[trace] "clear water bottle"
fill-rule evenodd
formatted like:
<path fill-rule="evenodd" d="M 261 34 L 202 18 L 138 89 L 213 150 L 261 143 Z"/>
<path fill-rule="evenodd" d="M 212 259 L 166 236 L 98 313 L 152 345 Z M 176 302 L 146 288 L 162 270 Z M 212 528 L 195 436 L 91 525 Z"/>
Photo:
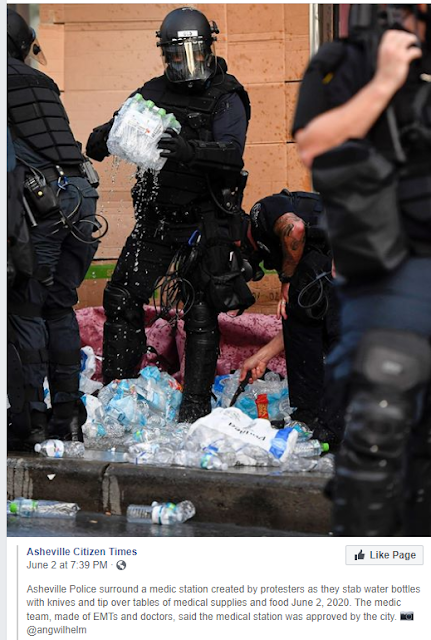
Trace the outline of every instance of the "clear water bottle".
<path fill-rule="evenodd" d="M 294 450 L 294 454 L 300 457 L 311 457 L 320 456 L 321 453 L 329 451 L 329 445 L 326 443 L 322 443 L 317 440 L 307 440 L 309 441 L 301 442 L 297 443 Z"/>
<path fill-rule="evenodd" d="M 305 423 L 287 418 L 289 419 L 285 419 L 285 427 L 293 428 L 298 434 L 298 442 L 305 441 L 312 439 L 313 432 L 311 431 Z"/>
<path fill-rule="evenodd" d="M 209 452 L 181 450 L 175 453 L 174 458 L 174 463 L 179 466 L 194 468 L 202 468 L 210 470 L 220 470 L 225 471 L 228 467 L 217 454 Z"/>
<path fill-rule="evenodd" d="M 151 505 L 136 505 L 132 504 L 128 506 L 126 516 L 128 522 L 133 523 L 143 523 L 152 524 L 153 522 L 152 518 L 153 506 L 158 503 L 154 503 Z"/>
<path fill-rule="evenodd" d="M 84 457 L 85 451 L 85 447 L 83 443 L 78 441 L 65 441 L 50 439 L 40 443 L 35 444 L 34 449 L 36 453 L 39 453 L 43 456 L 51 458 L 61 458 L 65 457 L 76 458 L 80 458 Z"/>
<path fill-rule="evenodd" d="M 102 424 L 98 422 L 88 422 L 82 426 L 82 430 L 85 437 L 90 439 L 94 439 L 106 437 L 106 431 Z"/>
<path fill-rule="evenodd" d="M 272 371 L 268 371 L 263 377 L 264 381 L 269 382 L 275 382 L 279 383 L 280 381 L 280 375 L 277 373 Z"/>
<path fill-rule="evenodd" d="M 143 443 L 132 444 L 129 448 L 128 453 L 124 456 L 124 460 L 136 464 L 170 465 L 174 458 L 174 450 L 172 445 L 166 442 Z"/>
<path fill-rule="evenodd" d="M 16 515 L 27 518 L 32 517 L 57 518 L 70 518 L 75 516 L 79 509 L 77 503 L 69 503 L 57 501 L 43 500 L 36 500 L 19 497 L 14 500 L 9 502 L 7 506 L 9 514 Z"/>
<path fill-rule="evenodd" d="M 192 518 L 196 514 L 196 509 L 191 501 L 182 501 L 176 505 L 175 510 L 178 523 L 183 523 L 187 520 Z"/>
<path fill-rule="evenodd" d="M 119 381 L 115 380 L 99 390 L 97 397 L 103 406 L 107 405 L 109 401 L 113 398 L 116 392 L 118 386 L 118 382 Z"/>
<path fill-rule="evenodd" d="M 286 395 L 281 398 L 281 399 L 279 403 L 279 410 L 282 416 L 288 416 L 292 414 L 294 410 L 290 404 L 289 397 L 290 396 Z"/>
<path fill-rule="evenodd" d="M 145 102 L 142 95 L 137 93 L 126 100 L 123 104 L 120 110 L 121 111 L 130 109 L 131 110 L 141 111 L 145 106 Z"/>
<path fill-rule="evenodd" d="M 193 504 L 189 501 L 184 501 L 176 505 L 173 503 L 162 503 L 154 502 L 150 505 L 130 505 L 127 509 L 127 521 L 133 523 L 141 523 L 165 525 L 172 525 L 184 522 L 195 515 L 195 509 Z"/>
<path fill-rule="evenodd" d="M 178 133 L 180 133 L 181 129 L 181 126 L 173 113 L 166 114 L 166 111 L 163 117 L 163 124 L 164 130 L 165 132 L 168 128 L 172 129 Z"/>

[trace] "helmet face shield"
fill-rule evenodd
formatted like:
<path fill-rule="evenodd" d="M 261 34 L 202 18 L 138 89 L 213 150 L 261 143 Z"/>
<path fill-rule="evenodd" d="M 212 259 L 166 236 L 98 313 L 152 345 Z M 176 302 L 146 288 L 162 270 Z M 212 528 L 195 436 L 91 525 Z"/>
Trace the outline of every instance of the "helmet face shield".
<path fill-rule="evenodd" d="M 165 74 L 169 81 L 175 83 L 204 82 L 213 75 L 216 61 L 215 48 L 213 43 L 209 43 L 190 30 L 185 36 L 161 45 Z"/>

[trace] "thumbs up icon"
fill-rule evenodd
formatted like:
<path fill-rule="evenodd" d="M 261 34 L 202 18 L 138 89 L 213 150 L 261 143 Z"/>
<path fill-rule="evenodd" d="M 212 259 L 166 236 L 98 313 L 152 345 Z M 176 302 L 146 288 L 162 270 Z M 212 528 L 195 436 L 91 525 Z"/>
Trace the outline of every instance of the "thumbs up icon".
<path fill-rule="evenodd" d="M 365 556 L 361 549 L 358 554 L 355 554 L 355 561 L 358 560 L 363 560 Z"/>

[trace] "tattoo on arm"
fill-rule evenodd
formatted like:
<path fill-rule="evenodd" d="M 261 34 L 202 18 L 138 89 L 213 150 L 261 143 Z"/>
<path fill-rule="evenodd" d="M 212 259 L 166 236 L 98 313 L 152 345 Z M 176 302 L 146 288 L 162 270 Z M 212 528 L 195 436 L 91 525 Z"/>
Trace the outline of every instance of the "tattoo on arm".
<path fill-rule="evenodd" d="M 274 224 L 274 231 L 279 238 L 282 246 L 283 258 L 282 273 L 286 276 L 292 276 L 302 256 L 306 239 L 304 222 L 292 212 L 288 212 L 280 217 Z"/>

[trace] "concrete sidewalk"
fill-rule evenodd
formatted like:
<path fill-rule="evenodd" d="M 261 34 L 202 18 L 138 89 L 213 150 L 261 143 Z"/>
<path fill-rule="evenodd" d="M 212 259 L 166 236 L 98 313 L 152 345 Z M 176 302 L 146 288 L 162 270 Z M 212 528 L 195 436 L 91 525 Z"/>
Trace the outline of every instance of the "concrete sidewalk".
<path fill-rule="evenodd" d="M 7 478 L 8 500 L 20 496 L 38 499 L 49 499 L 76 502 L 83 511 L 124 515 L 129 504 L 151 504 L 153 500 L 177 502 L 186 499 L 191 500 L 196 508 L 195 522 L 231 524 L 247 527 L 261 527 L 292 532 L 328 534 L 330 527 L 329 516 L 330 502 L 321 494 L 329 476 L 313 474 L 282 474 L 276 471 L 241 469 L 223 472 L 173 467 L 138 466 L 107 459 L 53 459 L 38 457 L 34 455 L 9 455 L 7 463 Z"/>

